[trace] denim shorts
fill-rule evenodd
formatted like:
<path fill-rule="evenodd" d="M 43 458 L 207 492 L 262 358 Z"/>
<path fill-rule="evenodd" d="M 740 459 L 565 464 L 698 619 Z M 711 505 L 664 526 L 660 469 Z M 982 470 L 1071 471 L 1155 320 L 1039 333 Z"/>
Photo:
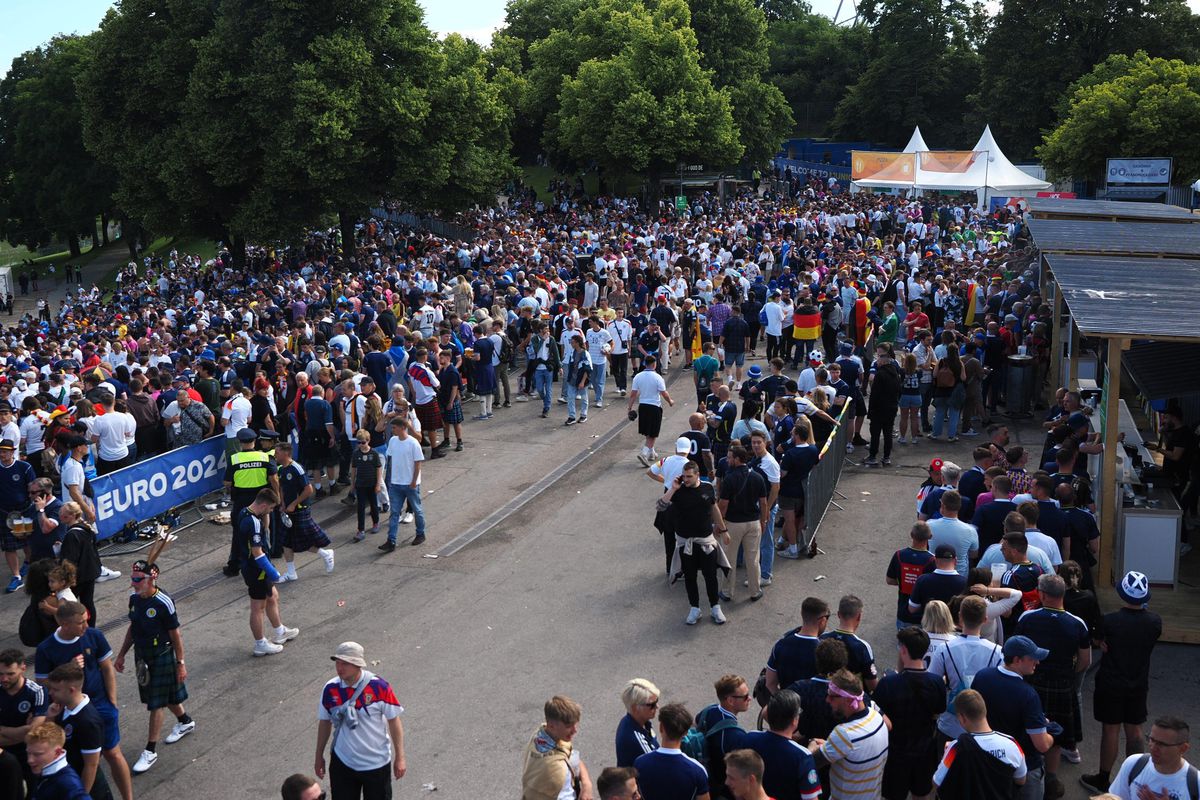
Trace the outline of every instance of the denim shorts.
<path fill-rule="evenodd" d="M 744 366 L 746 355 L 745 351 L 734 353 L 726 352 L 724 362 L 726 366 Z"/>
<path fill-rule="evenodd" d="M 899 399 L 899 408 L 903 409 L 910 408 L 920 408 L 922 403 L 922 399 L 920 395 L 902 394 Z"/>

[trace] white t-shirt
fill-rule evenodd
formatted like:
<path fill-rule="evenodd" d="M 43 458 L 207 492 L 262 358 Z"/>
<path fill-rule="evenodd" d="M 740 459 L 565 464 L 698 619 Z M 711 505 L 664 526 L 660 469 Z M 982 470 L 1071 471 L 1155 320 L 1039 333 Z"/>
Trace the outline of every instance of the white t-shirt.
<path fill-rule="evenodd" d="M 1057 542 L 1052 538 L 1039 530 L 1033 529 L 1026 529 L 1025 534 L 1029 545 L 1040 549 L 1046 553 L 1049 558 L 1052 565 L 1056 567 L 1063 561 Z"/>
<path fill-rule="evenodd" d="M 403 440 L 397 436 L 392 436 L 388 443 L 385 453 L 390 467 L 390 473 L 387 478 L 389 484 L 401 486 L 411 486 L 416 463 L 424 460 L 423 452 L 418 440 L 411 435 Z M 420 475 L 416 483 L 420 486 Z"/>
<path fill-rule="evenodd" d="M 606 361 L 606 355 L 603 350 L 605 345 L 612 343 L 613 339 L 612 335 L 603 328 L 596 330 L 589 329 L 585 337 L 589 355 L 593 364 L 604 364 Z"/>
<path fill-rule="evenodd" d="M 1169 775 L 1163 775 L 1156 770 L 1153 761 L 1148 762 L 1135 779 L 1130 783 L 1129 775 L 1140 755 L 1134 755 L 1126 758 L 1109 788 L 1110 792 L 1122 798 L 1137 798 L 1140 787 L 1145 786 L 1155 795 L 1165 789 L 1172 800 L 1187 800 L 1190 796 L 1187 783 L 1188 766 Z"/>
<path fill-rule="evenodd" d="M 221 417 L 225 424 L 225 432 L 226 438 L 233 439 L 241 429 L 247 427 L 250 416 L 252 412 L 250 401 L 242 395 L 237 395 L 223 405 Z"/>
<path fill-rule="evenodd" d="M 999 760 L 1014 767 L 1013 778 L 1018 780 L 1026 776 L 1027 770 L 1025 758 L 1019 746 L 1013 738 L 1003 733 L 993 731 L 987 733 L 971 734 L 979 747 Z M 955 758 L 954 752 L 957 742 L 952 741 L 947 744 L 944 756 L 933 777 L 933 781 L 938 787 L 942 785 Z"/>
<path fill-rule="evenodd" d="M 98 457 L 106 461 L 118 461 L 127 457 L 129 452 L 126 442 L 126 428 L 128 423 L 126 415 L 114 412 L 96 418 L 92 426 L 92 436 L 99 436 L 98 445 Z"/>
<path fill-rule="evenodd" d="M 662 408 L 661 392 L 666 392 L 666 385 L 663 377 L 653 370 L 643 370 L 634 377 L 631 384 L 631 390 L 638 392 L 638 403 Z"/>
<path fill-rule="evenodd" d="M 686 456 L 676 454 L 660 459 L 650 466 L 651 474 L 662 477 L 664 481 L 664 489 L 669 489 L 676 477 L 680 476 L 689 460 Z"/>
<path fill-rule="evenodd" d="M 83 464 L 72 457 L 68 457 L 63 464 L 60 471 L 60 497 L 65 502 L 73 500 L 69 488 L 71 486 L 77 486 L 81 495 L 83 494 L 85 475 Z"/>
<path fill-rule="evenodd" d="M 633 333 L 631 324 L 626 319 L 617 319 L 607 324 L 607 331 L 611 335 L 612 347 L 612 353 L 616 355 L 624 354 L 628 352 Z"/>
<path fill-rule="evenodd" d="M 765 331 L 768 335 L 777 336 L 781 335 L 782 331 L 783 312 L 782 308 L 778 302 L 773 301 L 768 303 L 764 306 L 764 313 L 766 321 Z"/>

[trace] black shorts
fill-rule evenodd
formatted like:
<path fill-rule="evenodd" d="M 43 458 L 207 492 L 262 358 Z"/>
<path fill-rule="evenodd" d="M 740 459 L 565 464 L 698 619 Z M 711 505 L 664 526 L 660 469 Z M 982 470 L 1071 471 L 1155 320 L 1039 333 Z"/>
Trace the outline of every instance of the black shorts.
<path fill-rule="evenodd" d="M 249 574 L 244 570 L 242 574 L 244 582 L 247 587 L 249 597 L 253 600 L 265 600 L 270 597 L 273 586 L 271 582 L 255 567 L 255 573 Z"/>
<path fill-rule="evenodd" d="M 637 409 L 638 413 L 638 430 L 640 435 L 655 438 L 660 435 L 663 411 L 662 407 L 646 404 L 639 404 Z"/>
<path fill-rule="evenodd" d="M 1148 717 L 1147 704 L 1147 690 L 1108 689 L 1098 685 L 1094 691 L 1093 714 L 1095 720 L 1103 724 L 1128 724 L 1139 725 L 1144 724 Z"/>

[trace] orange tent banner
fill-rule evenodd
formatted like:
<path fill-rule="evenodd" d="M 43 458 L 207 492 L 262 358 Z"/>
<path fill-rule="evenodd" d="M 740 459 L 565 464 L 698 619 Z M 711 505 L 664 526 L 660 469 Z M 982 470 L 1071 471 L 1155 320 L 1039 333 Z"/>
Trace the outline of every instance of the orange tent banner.
<path fill-rule="evenodd" d="M 907 171 L 908 176 L 912 174 L 913 153 L 863 151 L 853 150 L 851 162 L 851 179 L 855 181 L 872 177 L 895 164 L 907 163 L 910 167 Z"/>
<path fill-rule="evenodd" d="M 982 151 L 923 151 L 919 153 L 921 170 L 945 173 L 965 173 L 983 153 Z"/>

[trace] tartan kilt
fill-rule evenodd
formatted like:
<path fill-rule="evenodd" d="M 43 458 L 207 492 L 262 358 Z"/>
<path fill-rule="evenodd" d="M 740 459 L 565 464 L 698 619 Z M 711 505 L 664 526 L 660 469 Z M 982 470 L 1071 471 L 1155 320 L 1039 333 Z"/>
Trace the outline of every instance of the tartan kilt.
<path fill-rule="evenodd" d="M 140 699 L 148 709 L 152 710 L 183 702 L 188 696 L 186 686 L 177 680 L 177 664 L 173 647 L 166 647 L 159 654 L 148 657 L 135 649 L 135 655 L 138 665 L 138 683 Z M 143 675 L 143 664 L 145 664 L 145 674 Z"/>
<path fill-rule="evenodd" d="M 285 546 L 296 552 L 305 552 L 314 547 L 327 547 L 330 543 L 329 537 L 315 521 L 312 516 L 310 509 L 304 508 L 289 515 L 292 522 L 291 527 L 284 527 L 285 534 L 284 539 Z"/>
<path fill-rule="evenodd" d="M 416 405 L 415 411 L 418 418 L 424 431 L 432 431 L 443 427 L 443 422 L 440 407 L 437 399 L 435 398 L 425 404 Z"/>
<path fill-rule="evenodd" d="M 1078 738 L 1075 707 L 1076 699 L 1073 679 L 1056 677 L 1039 677 L 1035 675 L 1029 681 L 1040 698 L 1044 715 L 1050 720 L 1058 723 L 1064 728 L 1063 733 L 1056 738 L 1056 743 L 1071 749 Z"/>
<path fill-rule="evenodd" d="M 449 407 L 444 410 L 442 415 L 444 424 L 449 424 L 451 425 L 463 423 L 464 415 L 461 401 L 455 400 Z"/>

